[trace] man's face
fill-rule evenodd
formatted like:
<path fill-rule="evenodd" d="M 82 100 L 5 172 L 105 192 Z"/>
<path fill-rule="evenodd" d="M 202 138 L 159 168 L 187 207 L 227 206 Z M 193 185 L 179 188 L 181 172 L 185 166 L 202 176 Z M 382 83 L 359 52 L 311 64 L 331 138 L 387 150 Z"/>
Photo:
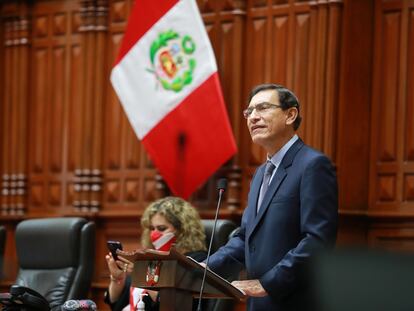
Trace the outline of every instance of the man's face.
<path fill-rule="evenodd" d="M 266 103 L 273 104 L 268 109 L 262 110 L 259 113 L 255 108 L 247 119 L 248 128 L 253 142 L 265 148 L 268 153 L 272 154 L 278 149 L 272 150 L 276 147 L 279 148 L 279 142 L 283 141 L 288 129 L 288 126 L 286 122 L 288 118 L 288 113 L 279 107 L 280 104 L 277 90 L 264 90 L 253 96 L 249 104 L 249 107 L 255 107 L 259 104 Z"/>

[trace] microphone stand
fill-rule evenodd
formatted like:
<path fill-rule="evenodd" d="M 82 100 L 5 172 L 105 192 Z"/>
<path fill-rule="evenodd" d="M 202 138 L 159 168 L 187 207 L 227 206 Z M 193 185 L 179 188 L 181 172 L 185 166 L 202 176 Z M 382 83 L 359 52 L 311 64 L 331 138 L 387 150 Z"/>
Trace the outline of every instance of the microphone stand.
<path fill-rule="evenodd" d="M 213 240 L 217 222 L 220 207 L 222 198 L 222 196 L 227 186 L 227 181 L 224 177 L 218 181 L 218 185 L 217 187 L 219 191 L 219 196 L 215 215 L 213 228 L 211 234 L 208 251 L 207 253 L 206 264 L 204 270 L 202 281 L 198 303 L 197 311 L 201 311 L 201 306 L 202 296 L 204 289 L 205 281 L 211 250 Z"/>

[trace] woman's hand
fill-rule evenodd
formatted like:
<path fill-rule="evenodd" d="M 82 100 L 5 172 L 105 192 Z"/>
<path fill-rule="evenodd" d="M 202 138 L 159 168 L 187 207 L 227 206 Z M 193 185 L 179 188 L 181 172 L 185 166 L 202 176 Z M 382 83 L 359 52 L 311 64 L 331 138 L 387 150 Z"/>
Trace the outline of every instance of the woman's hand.
<path fill-rule="evenodd" d="M 108 289 L 109 296 L 109 300 L 113 303 L 118 300 L 125 286 L 125 281 L 128 274 L 132 273 L 134 266 L 134 264 L 126 259 L 118 255 L 118 260 L 115 260 L 109 252 L 105 257 L 110 273 L 110 283 Z"/>
<path fill-rule="evenodd" d="M 128 260 L 120 256 L 118 256 L 118 261 L 113 258 L 111 253 L 107 253 L 106 258 L 107 264 L 110 272 L 111 280 L 114 281 L 121 281 L 125 280 L 126 276 L 127 275 L 132 273 L 134 266 L 134 264 Z"/>

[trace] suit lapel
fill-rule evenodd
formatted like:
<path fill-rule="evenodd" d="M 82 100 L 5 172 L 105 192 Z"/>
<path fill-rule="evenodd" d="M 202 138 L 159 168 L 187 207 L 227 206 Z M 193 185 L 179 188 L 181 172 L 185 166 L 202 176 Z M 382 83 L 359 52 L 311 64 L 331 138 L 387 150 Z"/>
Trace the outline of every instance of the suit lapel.
<path fill-rule="evenodd" d="M 269 207 L 272 199 L 276 194 L 282 183 L 286 177 L 288 173 L 287 168 L 291 166 L 294 158 L 299 150 L 304 145 L 303 141 L 299 138 L 291 147 L 287 152 L 283 158 L 269 186 L 268 190 L 263 199 L 262 204 L 257 215 L 254 219 L 252 225 L 246 234 L 248 239 L 264 216 L 266 211 Z M 251 194 L 249 202 L 249 206 L 257 208 L 257 202 L 260 189 L 261 183 L 263 179 L 264 170 L 264 166 L 263 164 L 258 173 L 260 177 L 258 181 L 252 184 Z"/>
<path fill-rule="evenodd" d="M 261 165 L 258 169 L 257 173 L 255 175 L 251 184 L 251 187 L 249 197 L 248 206 L 257 206 L 258 199 L 261 185 L 263 179 L 265 167 L 265 165 Z M 254 211 L 253 215 L 257 215 Z"/>
<path fill-rule="evenodd" d="M 283 167 L 279 166 L 269 186 L 268 190 L 265 195 L 263 199 L 262 204 L 260 208 L 258 213 L 254 219 L 252 224 L 251 229 L 248 233 L 248 237 L 252 233 L 262 218 L 265 213 L 265 211 L 269 208 L 271 200 L 277 191 L 287 174 L 285 169 Z M 257 200 L 255 202 L 256 203 L 255 207 L 257 210 Z M 260 190 L 260 186 L 259 184 L 259 188 Z"/>

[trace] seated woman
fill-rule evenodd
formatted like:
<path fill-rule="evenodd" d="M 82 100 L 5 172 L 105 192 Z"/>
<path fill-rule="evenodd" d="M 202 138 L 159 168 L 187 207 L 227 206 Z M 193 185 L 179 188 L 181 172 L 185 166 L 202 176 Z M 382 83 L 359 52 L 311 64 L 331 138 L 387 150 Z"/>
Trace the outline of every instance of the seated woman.
<path fill-rule="evenodd" d="M 141 240 L 142 247 L 168 251 L 173 243 L 177 251 L 198 261 L 203 261 L 206 257 L 205 233 L 198 213 L 192 205 L 180 198 L 176 197 L 166 197 L 150 204 L 146 209 L 141 219 L 141 225 L 143 229 Z M 142 297 L 145 304 L 145 310 L 155 311 L 159 309 L 159 305 L 158 296 L 156 291 L 147 291 L 131 287 L 131 279 L 129 275 L 133 270 L 133 264 L 120 256 L 115 261 L 110 252 L 106 257 L 106 259 L 110 273 L 110 283 L 107 291 L 105 294 L 105 302 L 110 305 L 112 311 L 123 311 L 136 310 L 135 304 L 139 300 L 139 296 L 143 291 L 149 295 Z"/>

